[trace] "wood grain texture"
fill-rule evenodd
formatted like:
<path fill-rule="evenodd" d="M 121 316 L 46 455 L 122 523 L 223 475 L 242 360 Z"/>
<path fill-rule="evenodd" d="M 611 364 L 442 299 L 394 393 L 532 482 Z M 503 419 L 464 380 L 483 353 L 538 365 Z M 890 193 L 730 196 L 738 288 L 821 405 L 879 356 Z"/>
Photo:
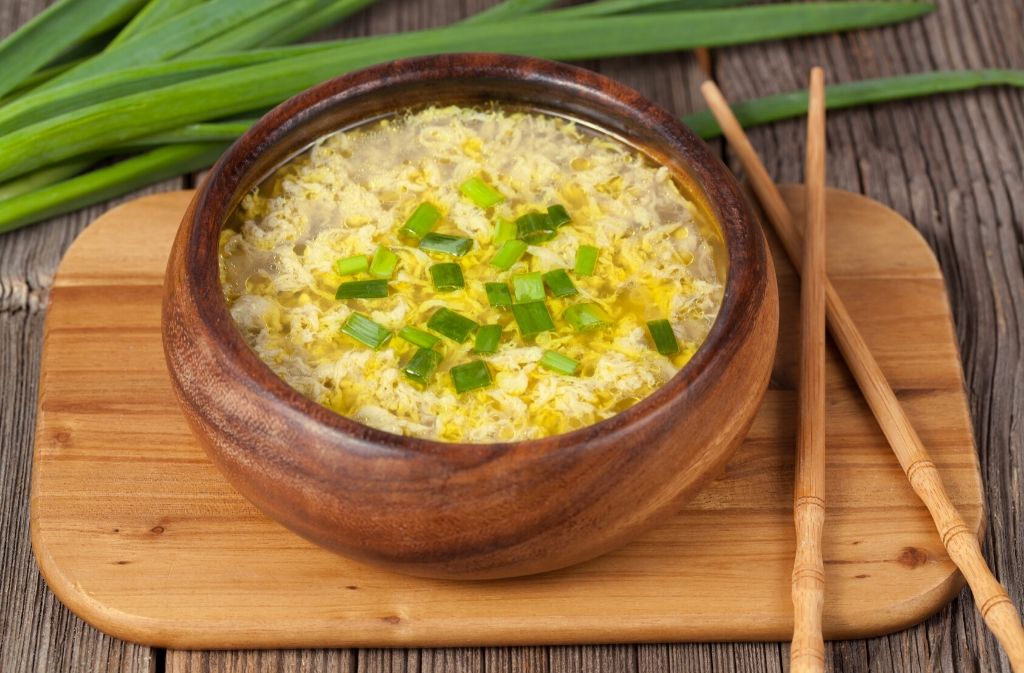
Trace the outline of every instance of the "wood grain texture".
<path fill-rule="evenodd" d="M 798 277 L 787 262 L 778 266 L 784 325 L 772 385 L 747 439 L 722 476 L 672 519 L 624 548 L 582 565 L 538 576 L 478 583 L 420 579 L 372 569 L 318 549 L 266 518 L 231 488 L 199 447 L 174 401 L 158 336 L 161 265 L 190 194 L 178 193 L 144 199 L 108 213 L 82 235 L 60 265 L 47 321 L 32 497 L 32 538 L 39 565 L 56 595 L 90 622 L 122 637 L 173 647 L 397 646 L 787 638 L 792 629 L 788 584 L 794 551 L 791 505 L 796 419 Z M 831 273 L 890 378 L 916 395 L 905 403 L 948 479 L 951 494 L 976 531 L 981 524 L 981 489 L 943 282 L 933 257 L 916 232 L 892 211 L 852 193 L 829 192 Z M 834 352 L 828 362 L 830 519 L 823 549 L 830 591 L 823 624 L 829 637 L 853 637 L 902 628 L 939 608 L 961 585 L 932 526 Z M 794 217 L 802 217 L 802 193 L 788 190 Z"/>
<path fill-rule="evenodd" d="M 1024 472 L 1024 345 L 1024 274 L 1021 247 L 1024 236 L 1024 93 L 1004 90 L 934 98 L 832 115 L 830 173 L 832 184 L 866 193 L 892 206 L 920 229 L 939 258 L 950 292 L 986 486 L 989 520 L 984 553 L 1019 605 L 1024 589 L 1024 504 L 1019 475 Z M 28 475 L 44 304 L 60 254 L 101 207 L 0 239 L 0 285 L 5 303 L 0 311 L 0 422 L 3 468 L 0 498 L 5 563 L 0 570 L 0 671 L 151 671 L 145 648 L 117 646 L 64 611 L 43 587 L 29 558 L 27 530 Z M 825 62 L 836 81 L 944 67 L 1024 67 L 1023 10 L 1015 0 L 939 0 L 937 13 L 914 25 L 713 52 L 711 60 L 731 99 L 794 89 L 811 63 Z M 497 648 L 482 650 L 444 650 L 434 657 L 415 650 L 364 650 L 350 653 L 358 671 L 418 670 L 422 659 L 448 661 L 451 671 L 479 671 L 481 657 L 486 671 L 566 671 L 585 654 L 590 670 L 667 671 L 686 673 L 780 672 L 789 646 L 775 643 L 689 644 L 568 648 L 576 655 L 561 655 L 563 648 Z M 1009 669 L 978 617 L 968 594 L 922 625 L 890 636 L 828 644 L 828 670 L 847 673 L 919 671 L 1007 673 Z M 592 62 L 586 65 L 618 78 L 680 114 L 704 107 L 695 88 L 702 78 L 691 55 L 683 54 Z M 302 650 L 241 655 L 221 652 L 167 653 L 167 671 L 347 671 L 348 653 L 324 660 Z M 447 23 L 493 0 L 384 0 L 330 34 L 359 35 Z M 776 179 L 790 182 L 801 179 L 801 123 L 789 122 L 754 131 L 754 141 Z M 43 0 L 0 0 L 0 36 L 26 21 L 48 3 Z"/>

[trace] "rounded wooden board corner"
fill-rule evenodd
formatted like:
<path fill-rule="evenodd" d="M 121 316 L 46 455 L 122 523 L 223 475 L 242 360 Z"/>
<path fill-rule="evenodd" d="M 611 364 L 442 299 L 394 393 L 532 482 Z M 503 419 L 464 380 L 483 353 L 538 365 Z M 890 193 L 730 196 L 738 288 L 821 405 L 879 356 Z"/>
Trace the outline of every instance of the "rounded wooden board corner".
<path fill-rule="evenodd" d="M 792 365 L 782 348 L 763 409 L 725 476 L 712 484 L 673 520 L 623 549 L 578 567 L 534 577 L 479 583 L 422 580 L 375 571 L 314 547 L 263 517 L 227 485 L 205 457 L 176 411 L 159 344 L 159 305 L 166 252 L 191 192 L 149 196 L 106 213 L 79 237 L 60 266 L 47 317 L 32 483 L 31 536 L 41 573 L 59 599 L 87 622 L 117 637 L 157 646 L 201 649 L 294 647 L 510 645 L 701 640 L 784 640 L 790 636 L 789 575 L 792 560 L 791 481 Z M 894 459 L 834 353 L 830 365 L 830 492 L 826 539 L 826 627 L 829 638 L 859 638 L 893 632 L 925 619 L 945 605 L 964 585 Z M 984 529 L 981 482 L 945 289 L 934 256 L 914 228 L 892 211 L 858 195 L 838 194 L 844 208 L 865 206 L 878 226 L 857 227 L 837 219 L 832 243 L 859 240 L 876 228 L 900 244 L 899 255 L 861 256 L 852 251 L 829 259 L 836 286 L 849 299 L 853 313 L 942 470 L 951 494 L 972 527 Z M 791 267 L 776 253 L 781 295 L 792 301 L 797 282 Z M 912 349 L 891 315 L 897 311 L 919 324 Z M 874 307 L 878 287 L 892 287 L 884 303 Z M 881 507 L 871 489 L 885 493 L 893 504 Z M 792 209 L 799 211 L 799 195 L 786 187 Z M 790 325 L 779 337 L 784 345 L 796 337 Z"/>

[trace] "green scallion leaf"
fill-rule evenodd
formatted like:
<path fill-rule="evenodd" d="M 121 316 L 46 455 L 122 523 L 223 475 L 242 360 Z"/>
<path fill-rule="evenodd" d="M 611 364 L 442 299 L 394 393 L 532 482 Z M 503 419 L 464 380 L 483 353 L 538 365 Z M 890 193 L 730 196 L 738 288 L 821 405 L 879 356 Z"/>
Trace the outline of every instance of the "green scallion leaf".
<path fill-rule="evenodd" d="M 460 266 L 455 263 L 441 263 L 430 266 L 429 271 L 433 284 L 436 290 L 440 292 L 449 292 L 466 287 L 464 277 Z"/>
<path fill-rule="evenodd" d="M 477 360 L 450 368 L 450 373 L 452 381 L 457 392 L 461 394 L 473 390 L 489 386 L 492 382 L 492 377 L 489 369 L 484 361 Z"/>
<path fill-rule="evenodd" d="M 568 274 L 564 269 L 556 269 L 543 274 L 543 280 L 554 297 L 561 298 L 578 294 L 578 290 L 573 283 Z"/>
<path fill-rule="evenodd" d="M 572 218 L 568 213 L 565 207 L 559 204 L 555 204 L 547 208 L 547 212 L 550 223 L 556 229 L 572 222 Z"/>
<path fill-rule="evenodd" d="M 478 326 L 476 322 L 448 308 L 443 307 L 435 311 L 427 323 L 427 328 L 458 343 L 464 343 Z"/>
<path fill-rule="evenodd" d="M 507 284 L 502 282 L 489 282 L 485 284 L 485 289 L 490 307 L 507 308 L 512 305 L 512 297 Z"/>
<path fill-rule="evenodd" d="M 440 342 L 440 338 L 433 335 L 423 330 L 410 326 L 404 326 L 398 333 L 399 338 L 419 347 L 424 348 L 433 348 L 436 344 Z"/>
<path fill-rule="evenodd" d="M 648 329 L 657 350 L 660 354 L 668 356 L 679 353 L 679 346 L 670 322 L 665 319 L 660 319 L 647 322 Z"/>
<path fill-rule="evenodd" d="M 544 302 L 535 302 L 526 304 L 513 304 L 511 308 L 521 335 L 527 337 L 547 331 L 554 330 L 554 324 Z"/>
<path fill-rule="evenodd" d="M 340 284 L 336 292 L 336 299 L 360 299 L 385 298 L 389 296 L 388 280 L 384 279 L 374 279 L 372 280 L 365 280 L 345 282 Z"/>
<path fill-rule="evenodd" d="M 517 230 L 515 222 L 509 220 L 505 218 L 499 217 L 495 226 L 494 238 L 493 242 L 495 246 L 499 247 L 508 241 L 513 240 L 517 238 Z"/>
<path fill-rule="evenodd" d="M 576 331 L 583 332 L 590 331 L 610 324 L 610 320 L 605 312 L 596 303 L 582 303 L 573 305 L 564 310 L 563 317 Z"/>
<path fill-rule="evenodd" d="M 469 238 L 437 233 L 428 233 L 420 239 L 419 249 L 447 254 L 458 257 L 466 255 L 473 248 L 473 240 Z"/>
<path fill-rule="evenodd" d="M 370 263 L 369 270 L 370 275 L 380 278 L 390 278 L 392 277 L 398 262 L 398 256 L 390 250 L 380 245 L 375 252 Z"/>
<path fill-rule="evenodd" d="M 419 240 L 430 232 L 439 220 L 441 216 L 440 212 L 432 203 L 424 202 L 417 206 L 417 207 L 406 221 L 400 231 L 400 234 L 409 237 Z"/>
<path fill-rule="evenodd" d="M 591 276 L 595 271 L 599 250 L 596 246 L 588 245 L 580 245 L 577 251 L 574 270 L 577 276 Z"/>
<path fill-rule="evenodd" d="M 496 352 L 500 341 L 502 330 L 500 325 L 484 325 L 479 328 L 475 337 L 474 352 L 481 354 L 491 354 Z"/>
<path fill-rule="evenodd" d="M 542 275 L 538 272 L 519 274 L 512 277 L 512 291 L 514 303 L 523 304 L 544 301 L 545 297 Z"/>
<path fill-rule="evenodd" d="M 377 351 L 393 337 L 391 332 L 365 315 L 358 313 L 352 313 L 342 326 L 339 331 L 366 345 Z"/>
<path fill-rule="evenodd" d="M 459 188 L 461 193 L 479 207 L 486 209 L 504 201 L 505 197 L 499 192 L 478 177 L 473 177 L 462 183 Z"/>
<path fill-rule="evenodd" d="M 532 212 L 523 215 L 516 219 L 518 238 L 530 244 L 538 244 L 553 239 L 556 233 L 556 229 L 553 225 L 551 220 L 546 213 Z"/>
<path fill-rule="evenodd" d="M 580 365 L 578 361 L 566 356 L 551 350 L 546 350 L 539 362 L 540 366 L 553 371 L 566 375 L 576 375 Z"/>
<path fill-rule="evenodd" d="M 428 385 L 433 374 L 444 357 L 439 352 L 428 348 L 420 347 L 413 355 L 402 369 L 403 374 L 408 378 L 423 385 Z"/>
<path fill-rule="evenodd" d="M 505 242 L 495 255 L 490 262 L 491 265 L 503 270 L 509 270 L 525 254 L 528 248 L 528 244 L 520 240 L 510 240 Z"/>
<path fill-rule="evenodd" d="M 342 259 L 336 260 L 334 267 L 335 272 L 340 276 L 353 275 L 360 273 L 365 272 L 369 269 L 369 258 L 365 255 L 356 255 Z"/>

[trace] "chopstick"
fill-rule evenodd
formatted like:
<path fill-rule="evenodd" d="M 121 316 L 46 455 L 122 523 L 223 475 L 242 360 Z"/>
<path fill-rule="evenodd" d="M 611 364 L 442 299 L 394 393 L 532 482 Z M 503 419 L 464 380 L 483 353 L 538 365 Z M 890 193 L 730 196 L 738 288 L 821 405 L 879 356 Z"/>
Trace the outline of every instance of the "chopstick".
<path fill-rule="evenodd" d="M 839 294 L 826 278 L 825 290 L 828 325 L 841 353 L 914 490 L 924 503 L 937 527 L 942 543 L 970 586 L 979 612 L 1006 652 L 1014 673 L 1024 673 L 1024 626 L 1005 589 L 992 574 L 983 557 L 977 536 L 969 529 L 946 492 L 937 469 L 857 328 Z M 722 94 L 713 82 L 705 81 L 701 90 L 731 147 L 737 152 L 757 196 L 794 266 L 800 267 L 802 241 L 786 205 Z"/>
<path fill-rule="evenodd" d="M 792 599 L 794 607 L 794 628 L 790 655 L 792 673 L 823 673 L 825 664 L 822 618 L 825 586 L 822 540 L 825 512 L 825 277 L 825 154 L 826 148 L 824 71 L 817 67 L 811 71 L 808 113 L 805 170 L 806 217 L 801 278 L 801 342 L 799 404 L 800 413 L 794 498 L 794 519 L 796 531 L 796 551 L 792 579 Z"/>

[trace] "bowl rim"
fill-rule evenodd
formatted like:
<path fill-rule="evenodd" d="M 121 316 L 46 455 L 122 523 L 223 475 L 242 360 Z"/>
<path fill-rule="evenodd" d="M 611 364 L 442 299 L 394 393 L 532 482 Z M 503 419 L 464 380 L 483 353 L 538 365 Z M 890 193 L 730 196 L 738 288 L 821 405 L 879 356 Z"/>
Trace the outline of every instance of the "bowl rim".
<path fill-rule="evenodd" d="M 333 434 L 352 439 L 352 447 L 443 455 L 451 451 L 512 449 L 545 451 L 585 446 L 590 439 L 623 433 L 649 418 L 685 408 L 688 397 L 700 394 L 753 328 L 750 309 L 767 293 L 767 249 L 757 219 L 740 190 L 733 175 L 703 141 L 671 114 L 628 86 L 584 68 L 533 57 L 486 53 L 459 53 L 416 57 L 386 62 L 334 78 L 291 97 L 263 116 L 221 156 L 199 187 L 183 226 L 187 228 L 183 284 L 201 327 L 230 360 L 238 382 L 273 399 L 280 409 L 302 416 Z M 606 419 L 569 432 L 532 439 L 496 442 L 453 442 L 397 434 L 358 422 L 308 398 L 275 373 L 245 341 L 223 296 L 219 274 L 219 236 L 237 198 L 256 183 L 242 184 L 259 158 L 298 127 L 349 99 L 368 95 L 392 87 L 427 82 L 473 79 L 526 80 L 567 96 L 585 96 L 591 106 L 601 100 L 621 109 L 619 116 L 649 125 L 667 146 L 666 157 L 684 159 L 672 162 L 697 181 L 722 234 L 729 262 L 720 310 L 703 344 L 683 367 L 647 397 Z M 500 104 L 500 92 L 493 97 Z M 387 112 L 402 110 L 391 106 Z"/>

